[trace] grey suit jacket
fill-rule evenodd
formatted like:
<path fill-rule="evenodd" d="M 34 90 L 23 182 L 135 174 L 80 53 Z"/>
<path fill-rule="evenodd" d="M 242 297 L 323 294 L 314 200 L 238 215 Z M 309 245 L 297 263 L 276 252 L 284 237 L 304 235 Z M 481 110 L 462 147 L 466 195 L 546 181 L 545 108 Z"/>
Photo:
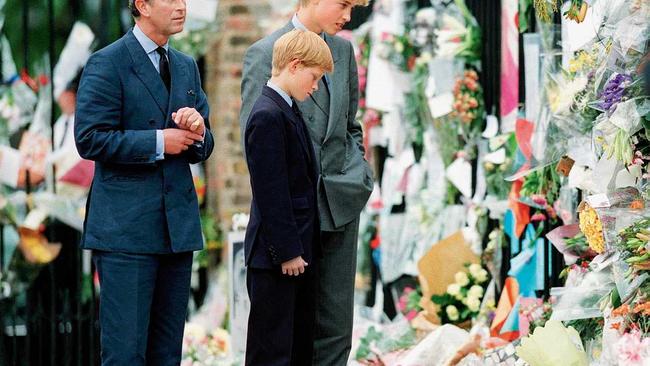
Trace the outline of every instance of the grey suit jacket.
<path fill-rule="evenodd" d="M 322 231 L 342 231 L 345 225 L 357 218 L 367 202 L 373 187 L 372 171 L 364 156 L 361 125 L 356 121 L 358 102 L 358 81 L 356 61 L 351 43 L 339 37 L 326 35 L 325 40 L 329 46 L 334 60 L 334 71 L 329 76 L 329 105 L 316 105 L 311 99 L 298 103 L 307 125 L 311 128 L 325 130 L 324 136 L 312 133 L 319 174 L 318 191 L 318 205 Z M 251 109 L 271 75 L 273 46 L 276 39 L 295 28 L 290 21 L 287 25 L 249 47 L 245 55 L 241 88 L 242 104 L 240 116 L 240 126 L 243 136 Z M 326 92 L 321 81 L 319 92 Z"/>

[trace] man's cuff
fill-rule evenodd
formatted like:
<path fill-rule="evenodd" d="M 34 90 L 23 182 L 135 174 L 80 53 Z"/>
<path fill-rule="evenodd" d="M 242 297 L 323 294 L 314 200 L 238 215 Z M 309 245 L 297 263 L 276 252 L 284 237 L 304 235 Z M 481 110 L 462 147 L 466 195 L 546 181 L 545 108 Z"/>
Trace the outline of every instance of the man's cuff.
<path fill-rule="evenodd" d="M 203 141 L 205 141 L 206 131 L 207 129 L 204 125 L 204 129 L 202 139 L 201 141 L 195 141 L 193 144 L 193 146 L 198 147 L 200 147 L 199 148 L 203 146 Z"/>
<path fill-rule="evenodd" d="M 156 159 L 157 161 L 162 160 L 164 160 L 164 135 L 162 130 L 156 130 Z"/>

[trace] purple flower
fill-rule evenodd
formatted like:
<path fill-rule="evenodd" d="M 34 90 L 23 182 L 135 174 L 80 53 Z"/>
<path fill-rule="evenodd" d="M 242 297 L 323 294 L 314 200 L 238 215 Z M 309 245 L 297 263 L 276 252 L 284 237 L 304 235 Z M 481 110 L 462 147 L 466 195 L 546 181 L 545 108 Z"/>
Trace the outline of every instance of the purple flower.
<path fill-rule="evenodd" d="M 625 95 L 625 89 L 633 78 L 629 75 L 625 74 L 617 74 L 606 83 L 604 90 L 599 94 L 600 101 L 598 107 L 608 112 L 612 113 L 615 109 L 616 105 L 622 100 Z"/>

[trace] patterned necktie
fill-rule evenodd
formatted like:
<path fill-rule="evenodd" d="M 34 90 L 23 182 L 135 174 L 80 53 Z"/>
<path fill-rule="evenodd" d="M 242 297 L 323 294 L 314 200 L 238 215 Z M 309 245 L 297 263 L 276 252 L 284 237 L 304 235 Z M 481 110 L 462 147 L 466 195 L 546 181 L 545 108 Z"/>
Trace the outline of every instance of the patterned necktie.
<path fill-rule="evenodd" d="M 170 76 L 169 63 L 167 58 L 167 54 L 166 50 L 162 47 L 158 47 L 156 50 L 160 57 L 159 64 L 159 72 L 162 79 L 168 91 L 170 90 L 170 86 L 171 80 Z"/>

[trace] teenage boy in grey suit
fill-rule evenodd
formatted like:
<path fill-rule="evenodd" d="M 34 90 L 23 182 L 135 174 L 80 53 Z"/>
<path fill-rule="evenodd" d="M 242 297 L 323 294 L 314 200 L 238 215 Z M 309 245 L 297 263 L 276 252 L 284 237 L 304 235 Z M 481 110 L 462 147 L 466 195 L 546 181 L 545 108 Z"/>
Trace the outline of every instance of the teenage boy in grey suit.
<path fill-rule="evenodd" d="M 372 171 L 364 156 L 361 125 L 355 119 L 358 106 L 358 81 L 356 61 L 351 43 L 335 35 L 349 21 L 352 8 L 358 5 L 367 5 L 367 0 L 300 0 L 299 10 L 287 25 L 252 45 L 247 51 L 244 60 L 240 125 L 243 136 L 251 109 L 271 75 L 273 43 L 284 34 L 296 28 L 309 30 L 322 36 L 330 48 L 334 61 L 334 73 L 325 75 L 319 82 L 319 88 L 310 98 L 298 105 L 306 121 L 314 145 L 318 172 L 317 201 L 320 220 L 322 254 L 318 261 L 317 317 L 315 335 L 313 365 L 346 365 L 351 346 L 351 337 L 353 321 L 353 301 L 359 216 L 367 201 L 373 186 Z"/>

